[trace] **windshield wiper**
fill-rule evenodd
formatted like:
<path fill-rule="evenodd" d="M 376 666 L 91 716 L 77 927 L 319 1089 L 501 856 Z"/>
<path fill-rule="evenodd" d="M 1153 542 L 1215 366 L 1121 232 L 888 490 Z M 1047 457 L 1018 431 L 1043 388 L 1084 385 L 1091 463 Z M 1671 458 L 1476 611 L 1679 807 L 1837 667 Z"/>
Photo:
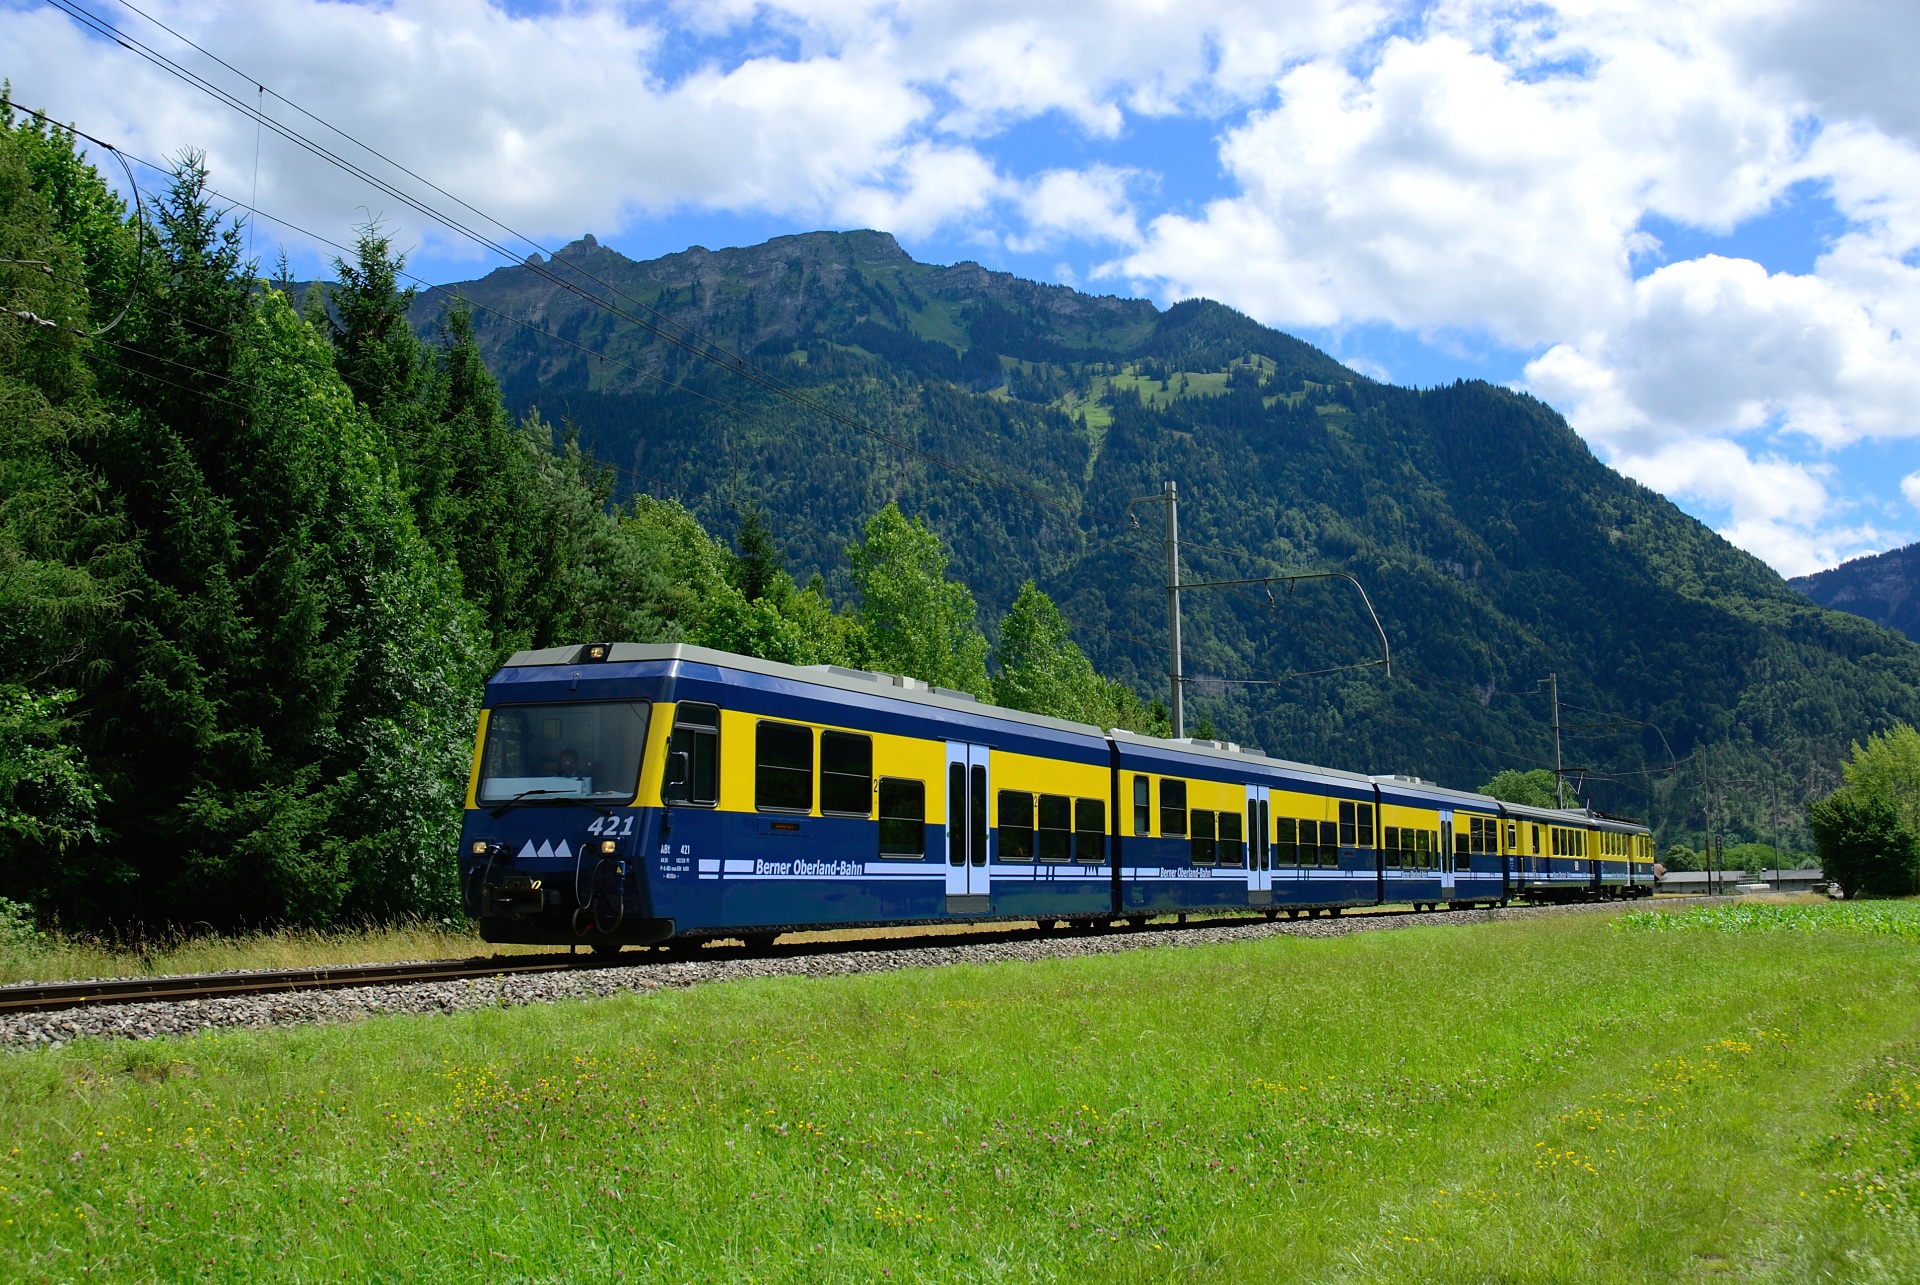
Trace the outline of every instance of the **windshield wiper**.
<path fill-rule="evenodd" d="M 563 795 L 578 797 L 574 791 L 564 789 L 536 788 L 520 792 L 491 810 L 490 816 L 497 818 L 523 801 L 533 797 L 544 795 Z"/>

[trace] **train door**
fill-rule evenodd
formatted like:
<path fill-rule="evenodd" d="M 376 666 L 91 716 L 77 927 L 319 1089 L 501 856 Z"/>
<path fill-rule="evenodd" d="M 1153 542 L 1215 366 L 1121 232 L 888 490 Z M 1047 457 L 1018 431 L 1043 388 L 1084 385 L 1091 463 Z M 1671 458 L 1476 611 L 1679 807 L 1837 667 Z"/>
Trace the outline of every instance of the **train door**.
<path fill-rule="evenodd" d="M 1272 832 L 1270 789 L 1266 786 L 1248 785 L 1246 789 L 1246 832 L 1248 840 L 1247 886 L 1250 904 L 1268 904 L 1272 896 L 1271 842 Z"/>
<path fill-rule="evenodd" d="M 1439 874 L 1442 900 L 1452 900 L 1455 894 L 1455 847 L 1452 811 L 1441 811 L 1439 815 L 1441 852 L 1439 856 Z"/>
<path fill-rule="evenodd" d="M 990 909 L 988 851 L 989 750 L 987 746 L 949 741 L 947 748 L 947 896 L 950 913 L 985 913 Z"/>
<path fill-rule="evenodd" d="M 1518 822 L 1503 818 L 1496 823 L 1501 839 L 1500 847 L 1501 899 L 1503 903 L 1512 897 L 1514 890 L 1514 875 L 1520 850 Z"/>

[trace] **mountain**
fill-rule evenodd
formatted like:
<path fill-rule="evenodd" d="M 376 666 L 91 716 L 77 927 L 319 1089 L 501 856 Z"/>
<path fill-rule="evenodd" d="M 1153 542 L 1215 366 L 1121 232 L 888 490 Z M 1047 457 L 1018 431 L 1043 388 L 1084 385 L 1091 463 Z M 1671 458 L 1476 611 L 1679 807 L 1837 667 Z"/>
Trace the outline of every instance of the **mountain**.
<path fill-rule="evenodd" d="M 1789 584 L 1819 605 L 1857 614 L 1911 638 L 1920 639 L 1920 542 L 1894 550 L 1853 559 L 1835 568 L 1790 580 Z"/>
<path fill-rule="evenodd" d="M 892 498 L 939 530 L 994 625 L 1029 576 L 1056 598 L 1095 663 L 1150 695 L 1165 693 L 1164 556 L 1157 505 L 1128 522 L 1129 501 L 1180 483 L 1184 579 L 1244 579 L 1296 568 L 1345 570 L 1363 583 L 1393 644 L 1393 674 L 1349 667 L 1378 657 L 1378 638 L 1359 596 L 1341 580 L 1187 594 L 1189 720 L 1284 756 L 1370 772 L 1405 771 L 1470 789 L 1501 768 L 1552 765 L 1550 711 L 1539 679 L 1559 675 L 1567 762 L 1596 806 L 1654 819 L 1671 838 L 1697 834 L 1710 818 L 1737 837 L 1804 843 L 1804 799 L 1831 786 L 1847 743 L 1895 720 L 1920 720 L 1920 645 L 1865 619 L 1822 608 L 1661 497 L 1603 466 L 1559 415 L 1538 400 L 1478 381 L 1417 391 L 1370 381 L 1311 346 L 1205 299 L 1168 307 L 1022 280 L 972 264 L 919 264 L 881 231 L 786 236 L 761 245 L 632 261 L 586 237 L 556 253 L 542 273 L 520 264 L 421 297 L 415 319 L 424 332 L 456 295 L 472 304 L 481 345 L 513 405 L 571 424 L 629 488 L 682 497 L 714 530 L 730 531 L 749 501 L 770 514 L 796 572 L 847 592 L 845 547 L 867 517 Z M 907 449 L 782 399 L 596 307 L 594 297 L 690 327 Z"/>

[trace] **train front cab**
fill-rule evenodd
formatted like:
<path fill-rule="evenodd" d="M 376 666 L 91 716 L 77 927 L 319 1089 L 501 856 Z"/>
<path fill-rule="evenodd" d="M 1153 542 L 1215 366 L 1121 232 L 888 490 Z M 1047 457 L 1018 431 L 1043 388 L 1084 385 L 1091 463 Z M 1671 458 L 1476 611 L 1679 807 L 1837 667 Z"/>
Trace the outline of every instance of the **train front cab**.
<path fill-rule="evenodd" d="M 1098 729 L 973 704 L 951 694 L 889 690 L 889 676 L 802 669 L 689 647 L 620 644 L 594 663 L 580 647 L 519 654 L 488 684 L 462 836 L 462 893 L 486 940 L 606 947 L 712 935 L 770 936 L 781 930 L 1023 914 L 1069 916 L 1111 913 L 1109 746 Z"/>

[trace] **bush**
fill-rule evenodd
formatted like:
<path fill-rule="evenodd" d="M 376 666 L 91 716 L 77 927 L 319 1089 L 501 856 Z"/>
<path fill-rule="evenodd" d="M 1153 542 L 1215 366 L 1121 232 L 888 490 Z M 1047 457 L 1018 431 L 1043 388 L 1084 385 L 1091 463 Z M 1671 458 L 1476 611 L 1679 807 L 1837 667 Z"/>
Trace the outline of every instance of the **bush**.
<path fill-rule="evenodd" d="M 1887 799 L 1846 787 L 1809 807 L 1809 818 L 1823 875 L 1838 884 L 1848 898 L 1859 895 L 1904 896 L 1920 890 L 1920 842 Z"/>
<path fill-rule="evenodd" d="M 1701 870 L 1704 863 L 1701 855 L 1684 844 L 1675 844 L 1668 847 L 1659 859 L 1670 872 L 1689 872 Z"/>
<path fill-rule="evenodd" d="M 0 947 L 28 945 L 40 939 L 40 933 L 36 924 L 33 908 L 28 904 L 0 897 Z"/>

